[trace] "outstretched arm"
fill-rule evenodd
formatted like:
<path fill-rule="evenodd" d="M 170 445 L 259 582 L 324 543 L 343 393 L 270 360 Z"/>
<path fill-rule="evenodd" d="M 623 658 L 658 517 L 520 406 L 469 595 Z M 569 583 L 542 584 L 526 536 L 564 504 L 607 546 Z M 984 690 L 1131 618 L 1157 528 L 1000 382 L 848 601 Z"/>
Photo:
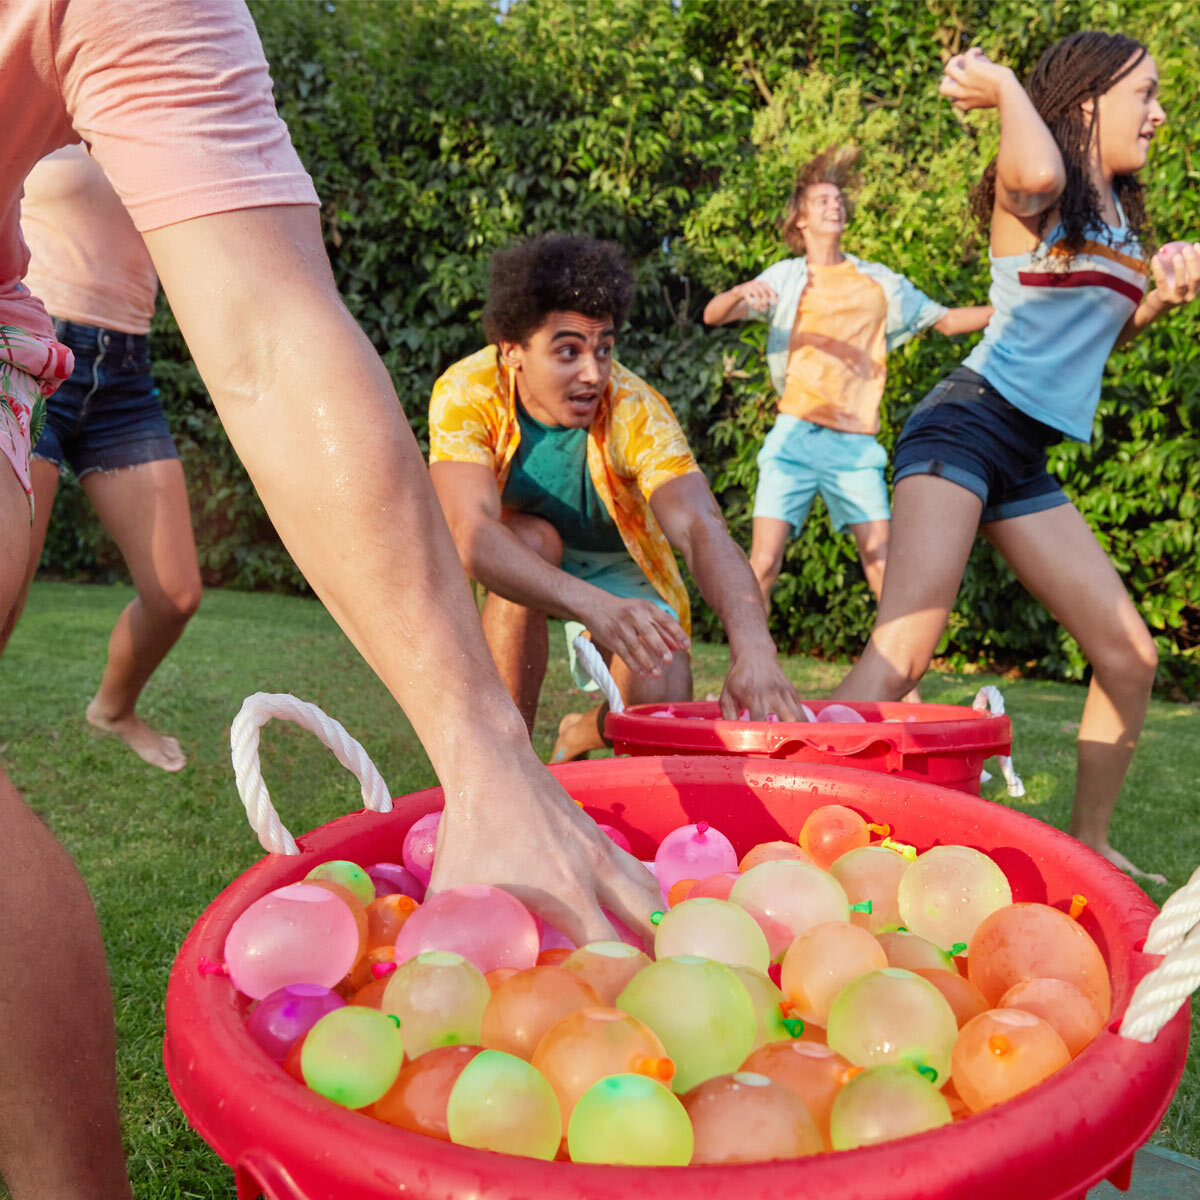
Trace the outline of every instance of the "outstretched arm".
<path fill-rule="evenodd" d="M 644 933 L 657 897 L 640 864 L 615 849 L 540 765 L 488 652 L 470 592 L 426 470 L 385 368 L 337 295 L 313 206 L 247 209 L 203 217 L 149 232 L 144 237 L 186 340 L 228 432 L 286 546 L 321 599 L 406 712 L 445 789 L 446 805 L 433 886 L 478 882 L 504 886 L 579 941 L 612 936 L 600 903 Z"/>
<path fill-rule="evenodd" d="M 772 287 L 757 278 L 739 284 L 713 298 L 706 306 L 703 313 L 703 321 L 709 325 L 720 325 L 747 318 L 754 314 L 765 312 L 777 303 L 778 295 Z"/>
<path fill-rule="evenodd" d="M 650 506 L 669 541 L 681 552 L 704 597 L 719 616 L 730 645 L 731 665 L 721 697 L 722 715 L 733 720 L 744 708 L 749 710 L 751 719 L 763 721 L 770 712 L 788 720 L 800 718 L 800 704 L 794 689 L 778 665 L 777 652 L 767 626 L 760 589 L 745 555 L 731 538 L 709 486 L 700 471 L 692 471 L 662 484 L 650 496 Z"/>
<path fill-rule="evenodd" d="M 1151 270 L 1155 286 L 1145 297 L 1127 322 L 1118 338 L 1117 345 L 1125 344 L 1169 309 L 1193 301 L 1200 292 L 1200 243 L 1180 247 L 1168 262 L 1161 251 L 1151 259 Z"/>
<path fill-rule="evenodd" d="M 635 672 L 660 676 L 662 663 L 671 661 L 672 651 L 686 648 L 689 641 L 678 623 L 651 601 L 617 598 L 553 565 L 516 536 L 503 522 L 499 491 L 490 467 L 475 463 L 442 461 L 432 464 L 429 472 L 463 564 L 470 576 L 501 597 L 528 608 L 562 618 L 578 620 L 587 626 L 599 644 L 617 653 Z"/>
<path fill-rule="evenodd" d="M 966 306 L 951 309 L 932 327 L 941 333 L 948 336 L 975 331 L 986 327 L 994 312 L 993 306 Z"/>

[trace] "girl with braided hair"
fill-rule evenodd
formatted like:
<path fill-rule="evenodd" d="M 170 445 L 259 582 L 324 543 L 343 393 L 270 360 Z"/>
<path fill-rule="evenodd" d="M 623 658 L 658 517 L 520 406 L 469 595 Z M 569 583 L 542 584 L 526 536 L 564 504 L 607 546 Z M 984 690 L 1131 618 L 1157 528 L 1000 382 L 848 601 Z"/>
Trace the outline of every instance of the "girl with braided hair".
<path fill-rule="evenodd" d="M 972 49 L 948 61 L 940 90 L 959 109 L 996 108 L 1001 122 L 1000 150 L 975 191 L 975 210 L 990 220 L 993 316 L 979 345 L 915 408 L 895 448 L 892 546 L 876 624 L 866 652 L 835 693 L 837 699 L 896 700 L 923 675 L 945 626 L 977 531 L 981 531 L 1025 585 L 1078 642 L 1091 663 L 1092 676 L 1079 732 L 1077 780 L 1070 832 L 1123 869 L 1142 875 L 1107 839 L 1110 821 L 1144 718 L 1157 664 L 1155 644 L 1096 537 L 1046 468 L 1046 448 L 1064 438 L 1089 441 L 1107 354 L 1167 310 L 1194 300 L 1200 287 L 1200 245 L 1148 258 L 1140 243 L 1146 217 L 1137 175 L 1165 115 L 1158 101 L 1156 64 L 1141 44 L 1123 35 L 1080 31 L 1053 45 L 1042 56 L 1024 90 L 1011 71 Z"/>

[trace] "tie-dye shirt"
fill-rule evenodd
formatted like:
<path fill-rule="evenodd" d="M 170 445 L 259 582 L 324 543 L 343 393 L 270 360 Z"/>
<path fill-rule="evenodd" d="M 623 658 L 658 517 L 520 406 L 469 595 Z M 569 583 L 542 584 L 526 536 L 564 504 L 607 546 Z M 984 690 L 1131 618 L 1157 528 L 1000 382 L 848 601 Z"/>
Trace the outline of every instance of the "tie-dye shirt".
<path fill-rule="evenodd" d="M 698 469 L 683 432 L 664 397 L 614 360 L 611 377 L 587 436 L 587 466 L 595 490 L 614 521 L 627 550 L 661 596 L 678 613 L 681 626 L 690 635 L 690 611 L 687 593 L 672 549 L 650 508 L 649 499 L 659 485 Z M 496 346 L 489 346 L 450 367 L 434 385 L 429 414 L 430 462 L 472 462 L 492 468 L 501 493 L 520 439 L 512 371 L 501 363 Z"/>
<path fill-rule="evenodd" d="M 1147 267 L 1141 248 L 1123 221 L 1122 226 L 1095 231 L 1074 256 L 1061 245 L 1062 227 L 1056 227 L 1033 252 L 991 258 L 992 281 L 989 298 L 996 311 L 979 342 L 963 363 L 983 376 L 1013 407 L 1081 442 L 1090 441 L 1104 367 L 1119 334 L 1140 303 L 1146 287 Z"/>

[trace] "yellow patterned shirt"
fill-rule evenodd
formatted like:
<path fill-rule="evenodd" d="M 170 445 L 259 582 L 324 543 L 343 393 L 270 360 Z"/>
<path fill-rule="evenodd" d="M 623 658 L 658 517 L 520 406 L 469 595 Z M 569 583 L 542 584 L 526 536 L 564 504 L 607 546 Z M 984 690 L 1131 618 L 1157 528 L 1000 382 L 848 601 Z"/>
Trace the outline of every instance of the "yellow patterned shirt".
<path fill-rule="evenodd" d="M 690 609 L 687 593 L 672 550 L 649 505 L 649 498 L 660 484 L 698 469 L 683 432 L 664 397 L 614 360 L 611 377 L 587 436 L 587 461 L 592 483 L 618 529 L 627 550 L 661 596 L 678 613 L 681 626 L 690 637 Z M 451 461 L 483 464 L 493 469 L 501 493 L 520 439 L 512 371 L 500 362 L 497 347 L 489 346 L 451 366 L 434 384 L 429 415 L 430 463 Z"/>

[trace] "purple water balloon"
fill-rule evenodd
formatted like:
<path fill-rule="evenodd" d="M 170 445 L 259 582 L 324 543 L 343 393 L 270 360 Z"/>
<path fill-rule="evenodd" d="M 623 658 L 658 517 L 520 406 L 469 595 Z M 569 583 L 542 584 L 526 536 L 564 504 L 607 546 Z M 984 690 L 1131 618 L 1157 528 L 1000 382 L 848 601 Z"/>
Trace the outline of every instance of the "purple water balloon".
<path fill-rule="evenodd" d="M 441 817 L 441 812 L 434 812 L 419 818 L 411 827 L 405 837 L 402 849 L 403 864 L 419 881 L 424 886 L 428 886 L 432 873 L 437 832 Z"/>
<path fill-rule="evenodd" d="M 353 965 L 359 949 L 358 927 L 348 905 L 330 891 L 311 884 L 297 883 L 272 891 L 249 906 L 232 924 L 224 945 L 224 956 L 232 983 L 240 992 L 258 1000 L 281 988 L 293 984 L 314 984 L 329 987 L 341 980 Z"/>
<path fill-rule="evenodd" d="M 532 914 L 509 893 L 487 885 L 464 885 L 437 893 L 426 900 L 402 926 L 395 945 L 395 963 L 399 965 L 420 953 L 432 950 L 450 951 L 469 959 L 483 974 L 503 966 L 522 970 L 535 965 L 539 949 L 539 930 Z"/>
<path fill-rule="evenodd" d="M 302 1036 L 326 1013 L 345 1006 L 345 1000 L 331 989 L 317 985 L 297 984 L 281 988 L 264 997 L 247 1018 L 246 1029 L 255 1042 L 276 1062 L 282 1062 L 295 1041 Z"/>
<path fill-rule="evenodd" d="M 681 879 L 703 879 L 720 872 L 738 871 L 738 857 L 731 843 L 724 835 L 704 821 L 682 826 L 668 833 L 659 846 L 655 857 L 654 866 L 664 900 L 674 884 Z"/>
<path fill-rule="evenodd" d="M 387 862 L 379 862 L 365 868 L 368 875 L 374 883 L 377 898 L 385 895 L 400 894 L 408 896 L 420 903 L 425 895 L 425 885 L 407 868 L 400 864 Z"/>

